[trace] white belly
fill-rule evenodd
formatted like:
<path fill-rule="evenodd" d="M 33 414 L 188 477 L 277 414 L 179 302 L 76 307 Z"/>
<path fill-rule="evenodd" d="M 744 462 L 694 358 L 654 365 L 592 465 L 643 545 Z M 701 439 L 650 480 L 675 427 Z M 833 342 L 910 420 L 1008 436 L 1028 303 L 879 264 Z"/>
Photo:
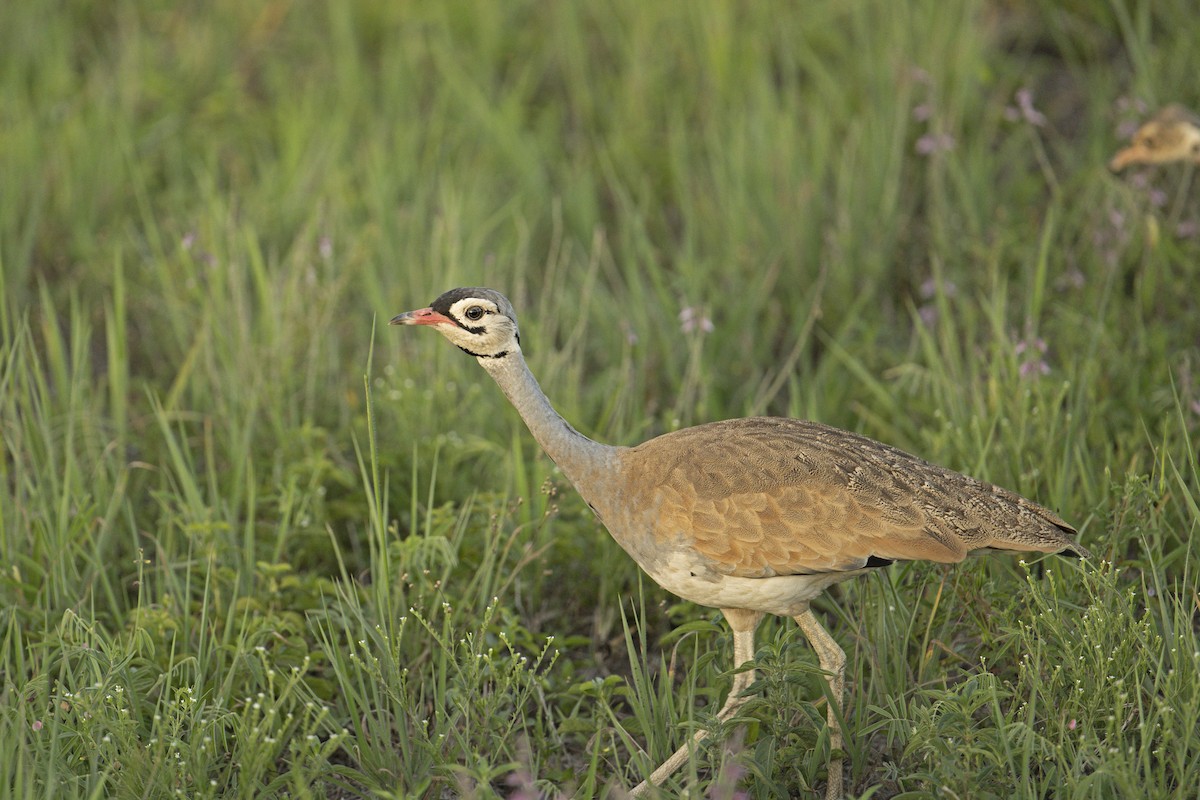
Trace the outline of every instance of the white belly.
<path fill-rule="evenodd" d="M 719 608 L 731 608 L 761 611 L 783 616 L 795 616 L 807 610 L 810 601 L 832 584 L 859 575 L 860 571 L 752 578 L 721 575 L 696 564 L 695 560 L 682 553 L 676 552 L 667 559 L 642 567 L 659 585 L 682 598 L 701 605 Z"/>

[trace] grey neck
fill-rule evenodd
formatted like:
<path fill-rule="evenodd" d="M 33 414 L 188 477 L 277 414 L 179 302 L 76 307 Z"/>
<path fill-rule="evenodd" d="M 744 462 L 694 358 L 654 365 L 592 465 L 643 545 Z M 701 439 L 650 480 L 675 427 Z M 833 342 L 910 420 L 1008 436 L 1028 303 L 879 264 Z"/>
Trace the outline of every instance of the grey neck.
<path fill-rule="evenodd" d="M 612 475 L 612 467 L 620 448 L 596 442 L 579 433 L 556 412 L 529 369 L 519 349 L 499 358 L 477 358 L 478 361 L 493 378 L 516 409 L 539 444 L 590 504 L 596 506 L 594 495 L 603 493 L 607 481 Z"/>

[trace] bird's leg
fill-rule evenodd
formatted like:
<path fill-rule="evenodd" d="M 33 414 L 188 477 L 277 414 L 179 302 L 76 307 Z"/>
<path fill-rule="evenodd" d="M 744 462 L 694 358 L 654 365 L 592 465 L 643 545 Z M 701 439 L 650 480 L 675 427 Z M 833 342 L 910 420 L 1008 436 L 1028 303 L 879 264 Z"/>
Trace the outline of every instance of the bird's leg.
<path fill-rule="evenodd" d="M 754 652 L 754 636 L 757 625 L 763 616 L 762 612 L 739 609 L 721 609 L 733 632 L 735 667 L 739 667 L 752 660 Z M 643 796 L 651 787 L 659 785 L 687 761 L 693 748 L 709 734 L 708 729 L 700 729 L 682 746 L 656 769 L 649 778 L 636 786 L 630 793 L 631 798 Z M 725 702 L 717 715 L 718 721 L 725 722 L 750 698 L 743 696 L 754 680 L 754 669 L 749 669 L 735 674 L 733 684 Z"/>
<path fill-rule="evenodd" d="M 831 756 L 828 768 L 828 779 L 825 800 L 841 800 L 843 779 L 841 750 L 843 746 L 842 733 L 838 717 L 842 715 L 843 709 L 845 653 L 809 609 L 794 618 L 817 655 L 821 669 L 827 673 L 830 693 L 835 702 L 828 705 L 827 718 L 830 734 L 830 748 Z"/>

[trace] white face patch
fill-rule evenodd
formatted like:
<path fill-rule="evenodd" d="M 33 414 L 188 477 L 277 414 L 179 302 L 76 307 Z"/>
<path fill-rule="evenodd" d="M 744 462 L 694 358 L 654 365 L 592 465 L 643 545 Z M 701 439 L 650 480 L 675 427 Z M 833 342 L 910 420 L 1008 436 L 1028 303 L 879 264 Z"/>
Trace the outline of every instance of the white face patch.
<path fill-rule="evenodd" d="M 451 342 L 472 355 L 483 358 L 496 358 L 519 350 L 515 322 L 501 311 L 496 303 L 486 298 L 466 297 L 453 303 L 448 310 L 448 315 L 458 324 L 454 327 L 439 326 L 439 331 Z"/>
<path fill-rule="evenodd" d="M 496 304 L 488 300 L 476 298 L 465 298 L 453 304 L 450 309 L 450 315 L 467 328 L 473 328 L 485 325 L 488 318 L 495 315 L 498 310 Z"/>

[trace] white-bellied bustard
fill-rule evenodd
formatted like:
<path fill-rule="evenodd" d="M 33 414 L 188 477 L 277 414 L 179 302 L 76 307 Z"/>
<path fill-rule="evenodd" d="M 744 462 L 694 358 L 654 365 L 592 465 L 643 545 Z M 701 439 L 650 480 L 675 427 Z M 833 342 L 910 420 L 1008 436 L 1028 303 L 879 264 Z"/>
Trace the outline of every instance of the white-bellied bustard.
<path fill-rule="evenodd" d="M 814 649 L 838 707 L 828 707 L 831 751 L 826 796 L 830 800 L 842 796 L 842 734 L 838 723 L 844 691 L 844 653 L 811 612 L 809 602 L 830 585 L 902 560 L 958 562 L 973 552 L 992 550 L 1088 553 L 1071 540 L 1075 530 L 1054 513 L 1004 489 L 934 465 L 868 438 L 813 422 L 782 418 L 749 418 L 710 423 L 665 434 L 632 448 L 604 445 L 581 435 L 555 411 L 527 366 L 520 347 L 516 314 L 504 295 L 487 288 L 459 288 L 439 296 L 430 307 L 396 315 L 390 324 L 430 326 L 471 356 L 494 378 L 546 453 L 566 475 L 619 544 L 659 585 L 687 600 L 720 609 L 733 630 L 735 667 L 753 659 L 755 627 L 765 613 L 794 617 Z M 701 730 L 632 791 L 636 797 L 661 782 L 687 760 L 691 748 L 707 734 Z M 724 722 L 744 703 L 755 673 L 750 669 L 736 673 L 730 693 L 717 715 Z"/>

